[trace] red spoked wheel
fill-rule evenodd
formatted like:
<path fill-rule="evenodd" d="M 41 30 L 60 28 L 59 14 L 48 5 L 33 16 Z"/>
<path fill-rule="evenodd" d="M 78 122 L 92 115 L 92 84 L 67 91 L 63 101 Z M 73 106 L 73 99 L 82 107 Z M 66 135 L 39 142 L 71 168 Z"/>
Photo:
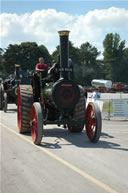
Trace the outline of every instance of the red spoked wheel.
<path fill-rule="evenodd" d="M 31 116 L 30 120 L 31 130 L 32 142 L 33 140 L 34 144 L 39 145 L 41 142 L 43 134 L 43 118 L 42 111 L 40 103 L 37 102 L 33 104 L 31 112 Z"/>
<path fill-rule="evenodd" d="M 95 103 L 89 103 L 87 107 L 86 112 L 85 119 L 89 122 L 86 125 L 86 132 L 88 137 L 90 141 L 95 143 L 99 140 L 101 132 L 102 126 L 102 122 L 101 113 L 99 108 L 97 104 Z"/>

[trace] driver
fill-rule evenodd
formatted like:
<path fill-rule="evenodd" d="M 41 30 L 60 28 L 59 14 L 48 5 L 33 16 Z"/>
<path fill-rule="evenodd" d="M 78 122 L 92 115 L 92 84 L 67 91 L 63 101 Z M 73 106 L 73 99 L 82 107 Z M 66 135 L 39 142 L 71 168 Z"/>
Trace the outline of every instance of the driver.
<path fill-rule="evenodd" d="M 34 77 L 35 81 L 33 82 L 35 82 L 34 87 L 35 91 L 35 95 L 34 98 L 35 96 L 35 101 L 38 101 L 40 97 L 40 85 L 41 87 L 40 82 L 40 77 L 39 79 L 40 73 L 38 72 L 43 72 L 43 77 L 46 77 L 47 76 L 48 66 L 48 65 L 44 63 L 44 58 L 42 57 L 39 58 L 39 63 L 36 64 L 35 69 L 37 72 L 37 73 Z"/>
<path fill-rule="evenodd" d="M 44 58 L 42 57 L 39 58 L 39 62 L 40 63 L 36 64 L 35 69 L 37 71 L 45 71 L 46 70 L 47 72 L 48 68 L 48 65 L 44 63 Z"/>

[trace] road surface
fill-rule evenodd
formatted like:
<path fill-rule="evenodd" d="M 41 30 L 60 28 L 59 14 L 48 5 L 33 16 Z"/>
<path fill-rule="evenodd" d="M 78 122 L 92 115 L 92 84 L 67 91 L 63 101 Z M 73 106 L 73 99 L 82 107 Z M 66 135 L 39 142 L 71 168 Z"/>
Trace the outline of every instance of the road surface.
<path fill-rule="evenodd" d="M 0 115 L 1 155 L 1 166 L 0 170 L 1 176 L 0 180 L 1 182 L 1 193 L 108 193 L 126 193 L 128 190 L 128 121 L 113 121 L 103 120 L 103 126 L 100 141 L 96 144 L 89 142 L 84 130 L 81 134 L 74 134 L 69 132 L 65 129 L 56 127 L 56 125 L 44 126 L 44 136 L 40 146 L 33 145 L 30 134 L 24 135 L 18 134 L 17 128 L 16 107 L 15 105 L 9 105 L 9 109 L 7 113 L 0 111 Z"/>

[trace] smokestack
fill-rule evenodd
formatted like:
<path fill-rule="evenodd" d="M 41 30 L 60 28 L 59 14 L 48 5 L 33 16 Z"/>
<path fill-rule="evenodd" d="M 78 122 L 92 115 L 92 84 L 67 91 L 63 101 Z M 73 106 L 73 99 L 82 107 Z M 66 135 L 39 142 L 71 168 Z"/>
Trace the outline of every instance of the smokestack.
<path fill-rule="evenodd" d="M 15 64 L 15 76 L 16 80 L 20 79 L 20 64 Z"/>
<path fill-rule="evenodd" d="M 68 39 L 70 31 L 64 30 L 58 32 L 60 37 L 60 78 L 69 79 L 68 74 L 68 66 L 69 50 L 69 44 Z"/>

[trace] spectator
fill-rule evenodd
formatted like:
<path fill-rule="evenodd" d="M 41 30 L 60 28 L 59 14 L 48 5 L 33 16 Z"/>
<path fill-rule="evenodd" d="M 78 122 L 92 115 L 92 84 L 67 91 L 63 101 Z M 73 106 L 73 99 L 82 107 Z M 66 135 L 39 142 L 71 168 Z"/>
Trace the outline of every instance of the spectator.
<path fill-rule="evenodd" d="M 98 91 L 94 91 L 92 97 L 92 98 L 96 99 L 100 98 L 100 93 Z"/>

